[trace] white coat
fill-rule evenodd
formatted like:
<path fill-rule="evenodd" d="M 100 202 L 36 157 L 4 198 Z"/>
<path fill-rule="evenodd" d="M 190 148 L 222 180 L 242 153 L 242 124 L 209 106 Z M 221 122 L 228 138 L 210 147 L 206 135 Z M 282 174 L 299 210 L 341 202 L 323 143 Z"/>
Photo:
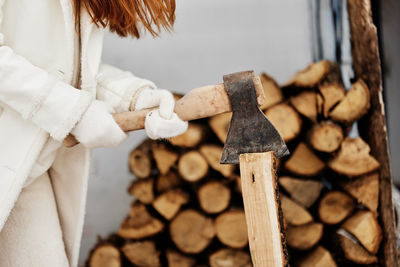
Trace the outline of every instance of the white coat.
<path fill-rule="evenodd" d="M 149 81 L 138 78 L 129 73 L 100 63 L 103 37 L 103 30 L 94 25 L 86 11 L 81 11 L 81 58 L 81 91 L 72 86 L 74 47 L 75 22 L 71 0 L 0 0 L 0 232 L 3 227 L 15 203 L 31 169 L 35 163 L 46 141 L 49 137 L 61 142 L 79 120 L 83 113 L 94 98 L 109 102 L 117 112 L 128 110 L 135 91 L 142 87 L 156 87 Z M 71 266 L 76 266 L 78 257 L 83 224 L 89 169 L 90 151 L 79 144 L 73 148 L 60 148 L 50 172 L 67 253 Z"/>

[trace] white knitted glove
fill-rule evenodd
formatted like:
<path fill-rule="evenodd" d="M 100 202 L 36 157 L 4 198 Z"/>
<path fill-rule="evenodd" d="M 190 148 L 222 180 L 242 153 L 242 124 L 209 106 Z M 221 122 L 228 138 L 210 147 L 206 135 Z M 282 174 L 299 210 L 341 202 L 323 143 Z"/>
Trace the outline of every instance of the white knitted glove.
<path fill-rule="evenodd" d="M 107 147 L 114 147 L 124 141 L 127 136 L 115 121 L 111 115 L 114 111 L 110 105 L 102 101 L 94 100 L 91 104 L 75 127 L 71 132 L 79 142 L 88 148 Z"/>
<path fill-rule="evenodd" d="M 139 94 L 136 101 L 134 110 L 138 110 L 147 108 L 160 107 L 152 111 L 147 114 L 145 122 L 145 129 L 149 138 L 153 139 L 168 138 L 182 134 L 187 130 L 188 122 L 183 121 L 173 112 L 175 104 L 174 96 L 169 91 L 162 89 L 154 89 L 144 88 Z"/>

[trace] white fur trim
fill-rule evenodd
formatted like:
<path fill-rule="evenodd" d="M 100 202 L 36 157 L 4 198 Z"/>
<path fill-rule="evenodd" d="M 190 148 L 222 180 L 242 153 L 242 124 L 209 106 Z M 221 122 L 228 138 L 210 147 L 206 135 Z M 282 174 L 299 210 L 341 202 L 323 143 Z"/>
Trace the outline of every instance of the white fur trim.
<path fill-rule="evenodd" d="M 154 139 L 168 138 L 176 136 L 181 134 L 186 131 L 188 126 L 188 122 L 183 121 L 178 117 L 176 113 L 172 113 L 171 119 L 167 120 L 161 117 L 158 109 L 150 112 L 146 115 L 145 125 L 145 129 L 147 134 L 149 138 Z"/>

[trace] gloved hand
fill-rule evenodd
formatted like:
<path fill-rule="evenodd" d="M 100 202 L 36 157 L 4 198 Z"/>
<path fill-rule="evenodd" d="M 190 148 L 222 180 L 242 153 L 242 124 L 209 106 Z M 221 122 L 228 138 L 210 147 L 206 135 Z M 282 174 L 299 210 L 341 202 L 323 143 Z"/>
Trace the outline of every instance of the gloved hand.
<path fill-rule="evenodd" d="M 169 91 L 162 89 L 155 89 L 145 88 L 140 92 L 134 105 L 134 110 L 156 107 L 160 107 L 152 111 L 147 114 L 145 122 L 145 129 L 149 138 L 153 139 L 168 138 L 182 134 L 187 130 L 188 122 L 183 121 L 173 112 L 175 104 L 174 96 Z"/>
<path fill-rule="evenodd" d="M 94 100 L 83 115 L 81 119 L 71 132 L 79 142 L 88 148 L 105 147 L 112 147 L 117 145 L 124 141 L 127 136 L 115 121 L 111 115 L 114 111 L 112 107 L 103 101 Z"/>

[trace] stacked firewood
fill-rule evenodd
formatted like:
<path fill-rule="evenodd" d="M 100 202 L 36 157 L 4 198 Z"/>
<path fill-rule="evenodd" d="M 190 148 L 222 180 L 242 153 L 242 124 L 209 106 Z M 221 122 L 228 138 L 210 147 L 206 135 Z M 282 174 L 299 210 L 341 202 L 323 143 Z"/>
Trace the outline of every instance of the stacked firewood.
<path fill-rule="evenodd" d="M 370 147 L 360 138 L 347 137 L 351 125 L 367 113 L 370 105 L 369 89 L 362 80 L 355 81 L 350 90 L 346 91 L 343 87 L 338 66 L 328 61 L 321 61 L 310 65 L 296 75 L 281 89 L 272 78 L 264 73 L 261 77 L 267 100 L 261 108 L 288 145 L 291 155 L 277 161 L 281 203 L 284 219 L 286 238 L 291 264 L 295 266 L 351 266 L 355 264 L 374 265 L 378 263 L 377 253 L 382 239 L 381 229 L 377 216 L 379 189 L 378 163 L 370 154 Z M 135 199 L 127 216 L 116 233 L 105 240 L 100 240 L 87 260 L 90 267 L 107 266 L 171 266 L 175 267 L 204 266 L 220 267 L 225 266 L 252 266 L 248 245 L 248 238 L 241 194 L 240 178 L 237 166 L 218 164 L 228 131 L 231 114 L 222 114 L 212 118 L 191 122 L 186 134 L 164 141 L 147 140 L 130 153 L 130 169 L 136 177 L 128 191 Z"/>

